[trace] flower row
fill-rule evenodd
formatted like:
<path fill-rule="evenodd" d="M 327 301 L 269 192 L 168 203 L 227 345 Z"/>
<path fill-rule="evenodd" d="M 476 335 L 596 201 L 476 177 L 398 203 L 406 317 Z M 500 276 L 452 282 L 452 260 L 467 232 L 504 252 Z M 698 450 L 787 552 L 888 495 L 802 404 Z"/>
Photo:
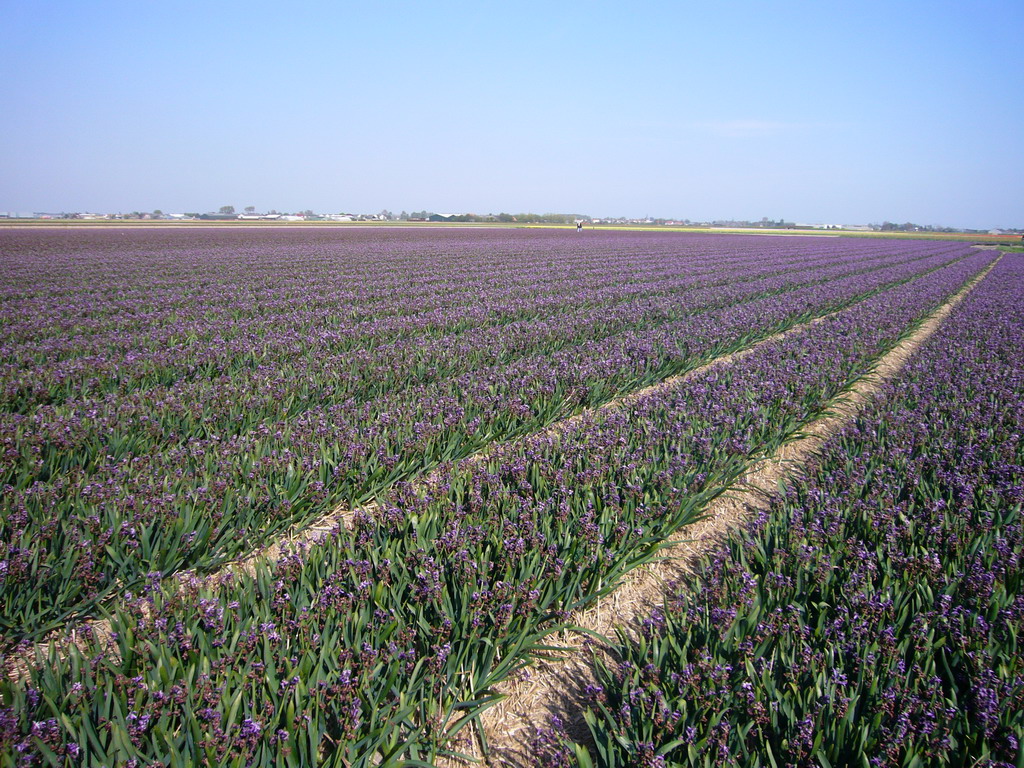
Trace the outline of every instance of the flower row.
<path fill-rule="evenodd" d="M 1024 366 L 1020 342 L 1024 332 L 1024 263 L 1008 255 L 856 422 L 829 442 L 808 477 L 793 483 L 767 514 L 708 563 L 700 579 L 679 586 L 633 640 L 624 634 L 591 694 L 592 746 L 572 745 L 559 727 L 539 734 L 538 766 L 873 765 L 1020 765 L 1024 757 L 1024 660 L 1018 644 L 1024 628 Z"/>
<path fill-rule="evenodd" d="M 265 537 L 341 503 L 351 504 L 371 498 L 396 481 L 411 478 L 442 462 L 458 459 L 495 442 L 534 431 L 583 407 L 596 405 L 821 314 L 949 263 L 951 256 L 942 254 L 799 286 L 696 313 L 643 330 L 631 330 L 561 348 L 489 361 L 456 346 L 443 372 L 388 385 L 388 372 L 367 358 L 366 366 L 338 359 L 335 368 L 281 381 L 273 368 L 237 385 L 218 381 L 180 401 L 158 401 L 18 423 L 5 438 L 10 487 L 3 500 L 0 534 L 13 567 L 0 575 L 1 625 L 8 640 L 39 634 L 73 616 L 88 612 L 117 589 L 129 587 L 155 571 L 166 575 L 185 568 L 209 568 L 255 547 Z M 977 269 L 987 256 L 977 253 L 945 269 L 956 271 Z M 351 396 L 357 382 L 364 396 Z"/>
<path fill-rule="evenodd" d="M 500 447 L 485 461 L 449 464 L 427 484 L 399 483 L 374 513 L 361 515 L 352 531 L 339 529 L 318 545 L 216 587 L 195 582 L 173 588 L 150 583 L 112 617 L 113 645 L 98 637 L 62 656 L 55 651 L 33 668 L 26 682 L 1 685 L 0 745 L 27 766 L 48 760 L 112 765 L 147 764 L 392 765 L 413 759 L 428 762 L 456 748 L 466 725 L 493 701 L 493 686 L 529 661 L 570 612 L 609 590 L 622 573 L 656 555 L 661 541 L 689 522 L 757 460 L 795 434 L 924 316 L 978 271 L 991 256 L 980 254 L 860 302 L 816 323 L 617 410 L 596 413 L 556 434 L 528 437 Z"/>

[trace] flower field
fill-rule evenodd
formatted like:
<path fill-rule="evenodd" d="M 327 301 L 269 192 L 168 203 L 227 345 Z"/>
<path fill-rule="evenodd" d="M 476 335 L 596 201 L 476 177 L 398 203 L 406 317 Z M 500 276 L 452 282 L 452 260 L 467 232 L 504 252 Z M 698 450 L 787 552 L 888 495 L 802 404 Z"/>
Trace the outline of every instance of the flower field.
<path fill-rule="evenodd" d="M 538 766 L 725 765 L 1021 765 L 1024 761 L 1024 656 L 1018 647 L 1024 628 L 1024 541 L 1021 515 L 1024 502 L 1024 304 L 1024 262 L 1008 258 L 966 300 L 895 382 L 886 387 L 868 412 L 830 442 L 813 471 L 791 487 L 753 527 L 710 561 L 698 582 L 680 586 L 633 638 L 623 634 L 612 664 L 603 666 L 587 718 L 595 743 L 575 747 L 557 727 L 539 735 Z"/>
<path fill-rule="evenodd" d="M 76 643 L 40 651 L 24 677 L 0 684 L 0 765 L 428 765 L 459 750 L 469 723 L 494 700 L 494 686 L 524 666 L 575 611 L 609 591 L 621 575 L 656 556 L 664 539 L 701 516 L 704 507 L 816 417 L 919 322 L 993 262 L 996 254 L 942 242 L 508 231 L 294 231 L 1 233 L 0 428 L 5 489 L 0 524 L 0 627 L 5 663 L 24 656 L 36 638 L 75 627 Z M 206 582 L 199 577 L 338 506 L 356 509 L 353 523 L 248 574 Z M 594 410 L 552 432 L 544 428 L 654 383 L 691 371 L 693 375 L 615 409 Z M 979 324 L 1012 337 L 1008 311 Z M 108 615 L 112 640 L 80 622 Z M 818 496 L 804 488 L 786 496 L 787 510 Z M 1019 275 L 1006 273 L 1000 296 L 1019 295 Z M 998 469 L 1020 487 L 1009 453 Z M 708 369 L 706 362 L 748 348 L 749 353 Z M 975 301 L 956 318 L 982 317 Z M 849 482 L 871 492 L 863 470 Z M 701 625 L 682 609 L 679 626 Z M 572 750 L 550 734 L 553 752 Z M 633 764 L 608 752 L 611 765 Z"/>

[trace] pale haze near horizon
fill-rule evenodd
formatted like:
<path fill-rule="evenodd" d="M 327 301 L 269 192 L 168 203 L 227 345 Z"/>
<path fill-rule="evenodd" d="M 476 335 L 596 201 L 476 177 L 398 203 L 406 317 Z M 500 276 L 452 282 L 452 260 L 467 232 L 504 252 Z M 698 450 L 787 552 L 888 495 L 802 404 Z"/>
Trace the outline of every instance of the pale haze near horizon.
<path fill-rule="evenodd" d="M 0 211 L 212 211 L 223 205 L 292 211 L 576 212 L 596 216 L 759 219 L 841 224 L 892 221 L 977 228 L 1024 227 L 1024 53 L 1024 2 L 934 3 L 583 3 L 495 5 L 476 3 L 89 3 L 0 1 L 0 68 L 6 80 L 0 121 Z"/>

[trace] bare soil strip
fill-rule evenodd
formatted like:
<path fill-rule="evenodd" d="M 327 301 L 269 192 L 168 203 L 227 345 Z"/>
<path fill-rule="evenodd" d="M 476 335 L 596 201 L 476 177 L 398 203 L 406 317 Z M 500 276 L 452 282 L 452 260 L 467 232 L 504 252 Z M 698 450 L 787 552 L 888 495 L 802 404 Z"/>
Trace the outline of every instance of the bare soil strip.
<path fill-rule="evenodd" d="M 668 585 L 694 573 L 702 558 L 723 545 L 730 533 L 739 530 L 759 512 L 767 510 L 780 481 L 800 474 L 827 440 L 853 421 L 886 382 L 894 378 L 914 353 L 933 335 L 950 313 L 997 263 L 997 259 L 925 320 L 917 330 L 879 360 L 873 372 L 832 403 L 828 414 L 803 428 L 801 436 L 783 446 L 777 453 L 753 466 L 738 485 L 707 507 L 704 520 L 686 528 L 663 553 L 666 558 L 628 573 L 616 591 L 571 619 L 578 627 L 612 638 L 617 627 L 629 632 L 655 608 L 660 606 Z M 482 715 L 482 727 L 489 753 L 484 757 L 478 734 L 473 745 L 462 745 L 462 749 L 490 768 L 530 765 L 529 742 L 536 728 L 549 727 L 551 716 L 558 716 L 573 737 L 586 741 L 589 735 L 582 717 L 586 687 L 595 683 L 594 658 L 605 653 L 601 645 L 586 634 L 572 632 L 558 638 L 566 645 L 565 654 L 552 654 L 538 661 L 519 678 L 497 687 L 506 698 Z M 672 385 L 667 382 L 646 392 Z"/>

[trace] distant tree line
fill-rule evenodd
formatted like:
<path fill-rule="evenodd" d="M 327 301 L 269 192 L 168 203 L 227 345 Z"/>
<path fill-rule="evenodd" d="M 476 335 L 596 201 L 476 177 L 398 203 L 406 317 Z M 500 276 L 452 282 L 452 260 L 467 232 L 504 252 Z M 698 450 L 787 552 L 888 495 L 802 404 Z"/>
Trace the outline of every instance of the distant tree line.
<path fill-rule="evenodd" d="M 719 227 L 740 228 L 759 228 L 782 229 L 795 229 L 797 225 L 793 222 L 788 222 L 783 219 L 775 220 L 764 217 L 759 221 L 735 220 L 715 220 L 710 222 L 711 226 Z"/>
<path fill-rule="evenodd" d="M 909 222 L 901 224 L 885 221 L 880 225 L 879 230 L 887 232 L 891 231 L 908 232 L 957 232 L 958 230 L 949 227 L 945 227 L 930 225 L 919 225 Z"/>
<path fill-rule="evenodd" d="M 497 214 L 476 214 L 470 213 L 458 214 L 446 217 L 445 221 L 469 223 L 473 222 L 482 223 L 488 222 L 511 223 L 531 223 L 572 224 L 578 220 L 590 221 L 590 217 L 584 214 L 564 213 L 524 213 L 512 214 L 504 212 Z M 422 210 L 409 213 L 403 212 L 399 215 L 399 220 L 426 220 L 435 215 L 432 211 Z"/>
<path fill-rule="evenodd" d="M 585 214 L 571 213 L 562 214 L 560 213 L 546 213 L 542 214 L 524 213 L 517 214 L 513 217 L 508 214 L 503 213 L 498 215 L 498 221 L 512 220 L 524 223 L 541 223 L 564 224 L 572 224 L 579 220 L 588 220 L 591 218 Z M 501 217 L 509 217 L 507 220 Z"/>

